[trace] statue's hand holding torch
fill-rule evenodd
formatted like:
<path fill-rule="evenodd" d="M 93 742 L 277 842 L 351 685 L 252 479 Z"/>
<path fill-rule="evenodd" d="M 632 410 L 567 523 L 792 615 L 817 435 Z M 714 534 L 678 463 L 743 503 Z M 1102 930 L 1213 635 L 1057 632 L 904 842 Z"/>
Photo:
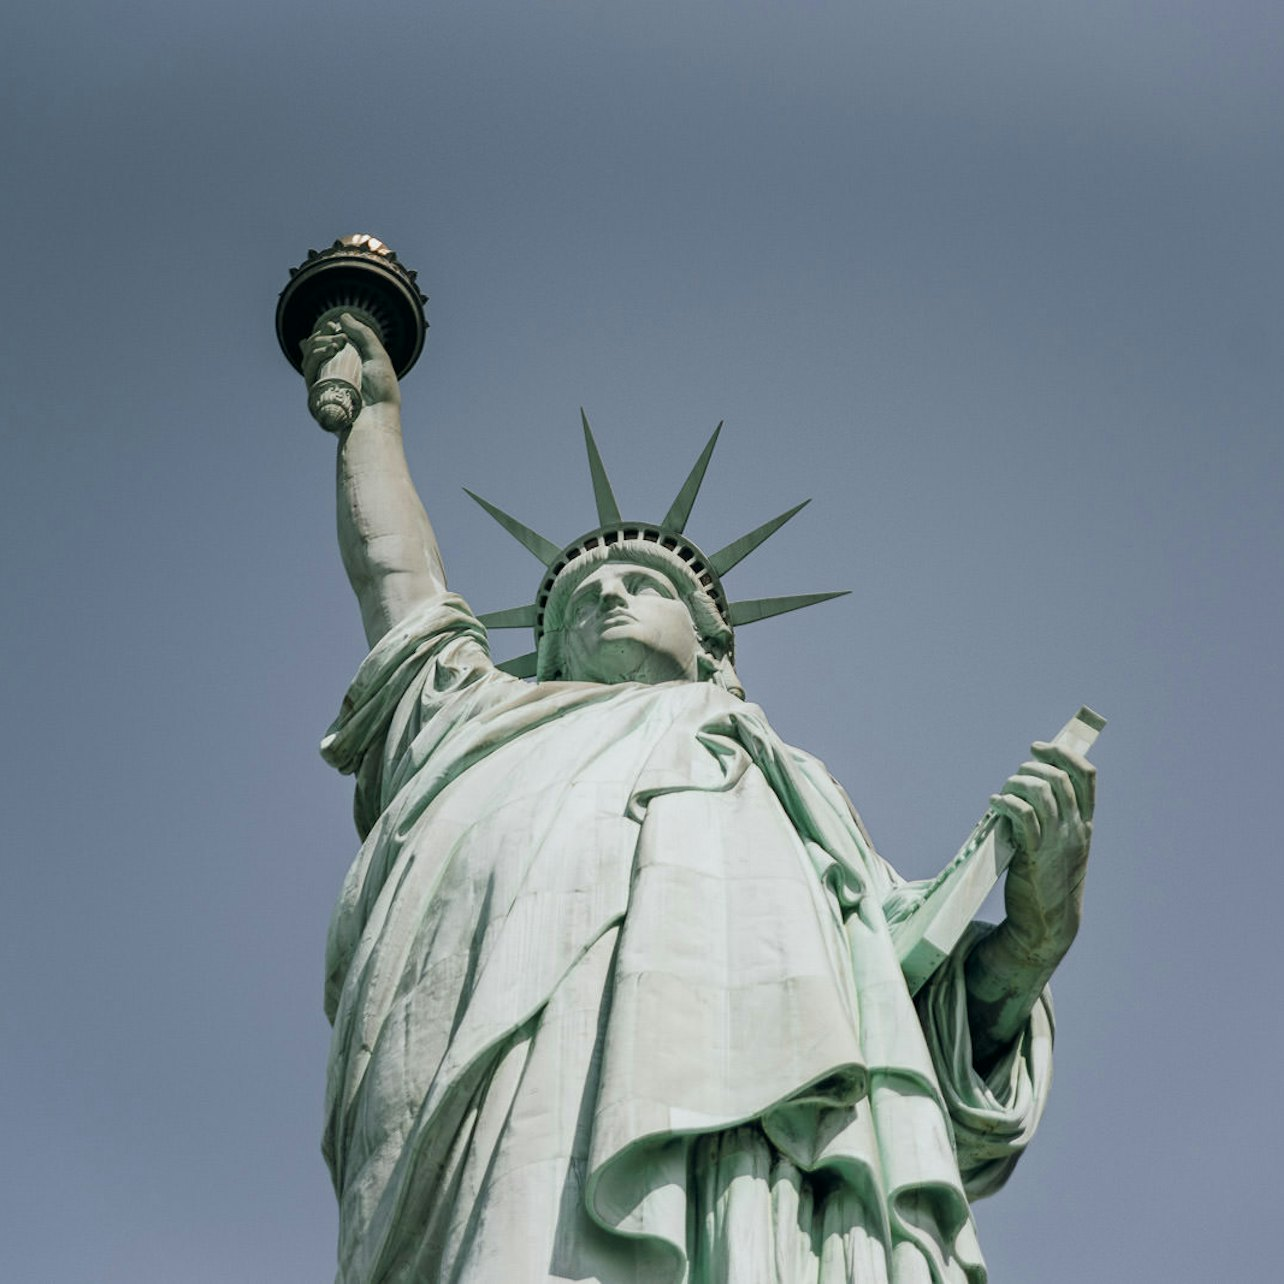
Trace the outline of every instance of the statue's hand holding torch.
<path fill-rule="evenodd" d="M 322 318 L 316 330 L 301 345 L 303 375 L 309 390 L 308 408 L 320 425 L 328 431 L 338 433 L 350 428 L 363 408 L 381 405 L 400 406 L 399 383 L 391 360 L 376 332 L 349 312 Z"/>
<path fill-rule="evenodd" d="M 396 254 L 378 238 L 363 233 L 338 239 L 327 251 L 310 251 L 303 264 L 291 270 L 290 278 L 279 299 L 276 312 L 276 333 L 286 359 L 303 374 L 309 389 L 309 411 L 325 430 L 338 434 L 350 429 L 364 409 L 380 406 L 399 407 L 399 381 L 418 360 L 427 328 L 423 307 L 427 300 L 417 285 L 417 275 L 398 261 Z"/>

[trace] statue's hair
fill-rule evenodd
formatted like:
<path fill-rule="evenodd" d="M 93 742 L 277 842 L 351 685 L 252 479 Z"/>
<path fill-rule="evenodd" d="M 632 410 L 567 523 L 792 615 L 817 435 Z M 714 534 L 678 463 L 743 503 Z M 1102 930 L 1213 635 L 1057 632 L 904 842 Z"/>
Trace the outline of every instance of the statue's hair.
<path fill-rule="evenodd" d="M 670 582 L 689 611 L 702 648 L 697 661 L 697 680 L 712 682 L 743 699 L 745 693 L 732 664 L 733 631 L 713 601 L 681 557 L 651 541 L 625 540 L 588 549 L 570 562 L 553 583 L 543 616 L 543 631 L 538 645 L 537 682 L 568 679 L 564 645 L 566 612 L 572 593 L 587 576 L 607 562 L 624 562 L 660 572 Z"/>

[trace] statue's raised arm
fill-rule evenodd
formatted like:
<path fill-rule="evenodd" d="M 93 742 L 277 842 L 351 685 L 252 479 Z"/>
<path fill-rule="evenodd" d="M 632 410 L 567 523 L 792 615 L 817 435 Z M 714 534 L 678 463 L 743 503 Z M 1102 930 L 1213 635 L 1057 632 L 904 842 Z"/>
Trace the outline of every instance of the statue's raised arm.
<path fill-rule="evenodd" d="M 399 384 L 391 361 L 376 333 L 349 313 L 325 322 L 303 343 L 303 375 L 310 387 L 326 363 L 349 344 L 361 357 L 362 407 L 353 425 L 338 434 L 337 487 L 337 522 L 341 556 L 360 608 L 368 641 L 372 646 L 391 628 L 425 600 L 446 590 L 446 579 L 434 531 L 410 477 L 402 440 Z"/>

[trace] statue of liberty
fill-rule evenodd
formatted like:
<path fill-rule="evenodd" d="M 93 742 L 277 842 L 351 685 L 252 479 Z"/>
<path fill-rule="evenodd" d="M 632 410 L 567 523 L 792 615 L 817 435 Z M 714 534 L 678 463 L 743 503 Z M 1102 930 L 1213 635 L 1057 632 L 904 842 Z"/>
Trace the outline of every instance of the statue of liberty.
<path fill-rule="evenodd" d="M 1093 769 L 1075 749 L 1041 742 L 990 802 L 1013 850 L 1000 925 L 972 925 L 920 986 L 907 982 L 894 933 L 921 908 L 929 886 L 904 882 L 877 853 L 847 797 L 818 760 L 784 743 L 742 689 L 734 667 L 735 626 L 832 595 L 730 603 L 721 577 L 796 510 L 707 556 L 684 532 L 714 444 L 711 440 L 662 520 L 624 521 L 585 420 L 599 527 L 564 547 L 481 501 L 547 568 L 532 605 L 480 619 L 448 587 L 434 533 L 409 476 L 402 447 L 398 377 L 378 336 L 350 312 L 323 322 L 303 345 L 305 379 L 343 354 L 360 367 L 360 413 L 337 434 L 339 547 L 371 646 L 321 747 L 327 761 L 356 779 L 355 815 L 363 842 L 334 909 L 327 945 L 326 1011 L 332 1023 L 324 1146 L 340 1204 L 339 1284 L 542 1284 L 546 1281 L 662 1284 L 985 1284 L 970 1202 L 1001 1187 L 1036 1128 L 1049 1089 L 1053 1018 L 1045 984 L 1077 933 L 1093 806 Z M 491 662 L 486 626 L 532 626 L 536 651 L 504 666 Z"/>

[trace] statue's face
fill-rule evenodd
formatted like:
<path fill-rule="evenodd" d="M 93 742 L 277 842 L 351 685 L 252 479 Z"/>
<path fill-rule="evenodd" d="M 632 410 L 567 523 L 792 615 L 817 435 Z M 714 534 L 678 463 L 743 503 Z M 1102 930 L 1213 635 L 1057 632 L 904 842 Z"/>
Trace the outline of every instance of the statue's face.
<path fill-rule="evenodd" d="M 564 626 L 566 667 L 572 680 L 612 683 L 635 681 L 650 683 L 697 679 L 697 661 L 702 649 L 692 617 L 671 581 L 660 571 L 628 562 L 607 562 L 585 578 L 570 595 Z"/>

